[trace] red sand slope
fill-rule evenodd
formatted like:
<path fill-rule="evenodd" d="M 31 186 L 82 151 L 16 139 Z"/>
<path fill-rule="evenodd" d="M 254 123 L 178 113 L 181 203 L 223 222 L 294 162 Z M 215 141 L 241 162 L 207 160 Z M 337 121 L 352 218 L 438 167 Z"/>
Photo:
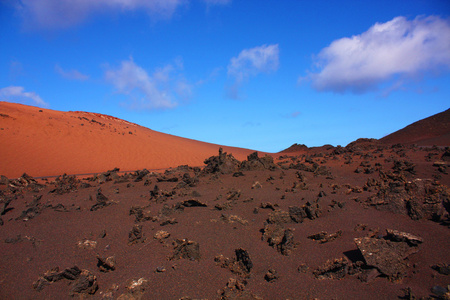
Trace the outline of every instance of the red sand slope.
<path fill-rule="evenodd" d="M 150 169 L 156 169 L 174 167 L 185 164 L 192 166 L 203 166 L 204 159 L 218 153 L 219 145 L 178 137 L 154 131 L 129 122 L 105 115 L 83 112 L 64 112 L 5 102 L 0 102 L 0 138 L 1 142 L 0 153 L 1 160 L 0 167 L 0 174 L 9 177 L 18 177 L 25 172 L 33 176 L 48 176 L 66 174 L 79 174 L 101 172 L 117 167 L 124 171 L 132 171 L 145 168 Z M 237 159 L 243 160 L 252 150 L 229 147 L 223 147 L 225 152 L 232 153 Z"/>
<path fill-rule="evenodd" d="M 399 143 L 406 144 L 416 144 L 422 146 L 430 146 L 434 145 L 441 146 L 450 146 L 450 109 L 416 122 L 404 128 L 386 136 L 379 141 L 386 144 L 395 144 Z"/>

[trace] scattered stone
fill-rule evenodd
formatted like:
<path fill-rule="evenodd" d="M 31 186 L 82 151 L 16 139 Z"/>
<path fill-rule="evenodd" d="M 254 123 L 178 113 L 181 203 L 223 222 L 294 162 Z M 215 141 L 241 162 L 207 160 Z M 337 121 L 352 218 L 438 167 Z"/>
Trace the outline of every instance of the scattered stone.
<path fill-rule="evenodd" d="M 39 292 L 43 290 L 46 286 L 50 285 L 51 283 L 42 277 L 39 277 L 37 281 L 33 282 L 32 286 L 33 288 L 34 289 Z"/>
<path fill-rule="evenodd" d="M 248 225 L 249 223 L 248 221 L 244 219 L 239 216 L 235 215 L 231 215 L 221 214 L 220 219 L 222 221 L 226 223 L 239 223 L 243 225 Z"/>
<path fill-rule="evenodd" d="M 69 280 L 74 280 L 78 277 L 81 272 L 81 271 L 77 266 L 73 266 L 75 267 L 65 269 L 62 274 L 64 277 L 65 278 Z"/>
<path fill-rule="evenodd" d="M 182 202 L 180 203 L 185 207 L 207 207 L 207 204 L 204 203 L 196 199 L 190 199 Z"/>
<path fill-rule="evenodd" d="M 135 223 L 137 223 L 151 220 L 152 221 L 155 219 L 151 216 L 150 215 L 150 210 L 148 210 L 144 211 L 145 207 L 135 206 L 133 206 L 130 208 L 129 215 L 134 215 L 135 217 Z"/>
<path fill-rule="evenodd" d="M 243 268 L 244 269 L 249 273 L 253 267 L 253 264 L 247 251 L 247 250 L 240 248 L 239 248 L 235 250 L 236 260 Z"/>
<path fill-rule="evenodd" d="M 100 188 L 97 193 L 96 199 L 97 203 L 92 206 L 90 210 L 91 211 L 95 211 L 103 208 L 109 206 L 115 202 L 109 200 L 104 194 L 103 195 Z"/>
<path fill-rule="evenodd" d="M 341 202 L 333 200 L 332 200 L 330 204 L 329 205 L 330 209 L 327 211 L 331 211 L 338 207 L 339 208 L 344 208 L 345 206 L 345 202 Z"/>
<path fill-rule="evenodd" d="M 175 213 L 180 213 L 184 211 L 185 206 L 180 202 L 177 203 L 171 206 L 164 204 L 162 208 L 160 210 L 158 215 L 162 217 L 166 217 L 170 216 Z"/>
<path fill-rule="evenodd" d="M 60 203 L 54 206 L 52 205 L 48 205 L 47 207 L 52 209 L 58 212 L 69 212 L 69 210 L 62 204 Z"/>
<path fill-rule="evenodd" d="M 59 271 L 59 267 L 54 267 L 56 268 L 46 271 L 42 277 L 46 280 L 50 282 L 54 282 L 64 279 L 63 273 Z M 78 274 L 81 273 L 80 269 Z"/>
<path fill-rule="evenodd" d="M 241 191 L 239 190 L 235 190 L 234 189 L 230 190 L 227 194 L 227 195 L 226 199 L 229 200 L 237 200 L 239 199 L 241 195 Z"/>
<path fill-rule="evenodd" d="M 264 209 L 268 209 L 275 210 L 278 206 L 277 204 L 273 205 L 273 204 L 269 202 L 265 202 L 260 204 L 260 208 Z"/>
<path fill-rule="evenodd" d="M 288 256 L 295 247 L 296 246 L 293 240 L 293 234 L 294 228 L 286 229 L 282 226 L 278 224 L 267 223 L 262 231 L 263 233 L 262 240 L 267 241 L 269 245 L 275 248 L 283 255 Z"/>
<path fill-rule="evenodd" d="M 309 267 L 305 264 L 300 264 L 298 268 L 297 269 L 299 273 L 307 273 L 309 269 Z"/>
<path fill-rule="evenodd" d="M 78 240 L 77 245 L 79 248 L 91 250 L 95 249 L 97 246 L 97 241 L 90 240 L 84 239 L 86 240 L 79 241 Z"/>
<path fill-rule="evenodd" d="M 166 271 L 166 268 L 164 266 L 160 266 L 156 268 L 155 272 L 158 273 L 162 273 Z"/>
<path fill-rule="evenodd" d="M 199 243 L 190 240 L 184 239 L 176 239 L 173 244 L 174 244 L 174 250 L 172 255 L 169 260 L 178 259 L 184 259 L 195 260 L 199 261 L 201 256 L 200 257 Z"/>
<path fill-rule="evenodd" d="M 340 230 L 335 233 L 330 233 L 330 234 L 324 231 L 308 236 L 308 238 L 317 241 L 322 244 L 322 243 L 326 243 L 334 240 L 342 235 L 342 231 Z"/>
<path fill-rule="evenodd" d="M 380 176 L 386 183 L 381 186 L 376 194 L 368 197 L 366 201 L 361 201 L 363 205 L 375 207 L 380 210 L 387 210 L 396 213 L 410 216 L 414 220 L 426 219 L 443 223 L 450 221 L 450 190 L 445 186 L 429 180 L 416 179 L 413 181 L 406 180 L 404 176 L 393 173 L 385 173 L 380 170 Z"/>
<path fill-rule="evenodd" d="M 261 183 L 258 181 L 257 181 L 252 185 L 252 189 L 261 189 L 262 187 Z"/>
<path fill-rule="evenodd" d="M 12 202 L 13 198 L 11 197 L 4 197 L 0 198 L 0 216 L 5 215 L 8 211 L 12 210 L 12 208 L 8 208 L 9 204 Z M 0 227 L 4 223 L 1 217 L 0 218 Z M 6 180 L 8 179 L 5 176 Z"/>
<path fill-rule="evenodd" d="M 134 225 L 131 231 L 129 232 L 128 245 L 132 245 L 136 243 L 142 242 L 142 244 L 145 240 L 143 236 L 142 229 L 143 226 L 139 224 L 135 224 L 137 225 Z"/>
<path fill-rule="evenodd" d="M 178 221 L 174 218 L 169 218 L 165 220 L 161 222 L 160 221 L 160 226 L 173 225 L 178 223 Z"/>
<path fill-rule="evenodd" d="M 150 172 L 148 170 L 144 169 L 143 170 L 139 170 L 134 173 L 134 175 L 136 178 L 135 177 L 134 182 L 139 182 L 143 180 L 149 173 L 150 175 Z"/>
<path fill-rule="evenodd" d="M 97 261 L 97 266 L 101 272 L 108 272 L 113 271 L 116 269 L 116 265 L 115 256 L 112 256 L 108 257 L 105 259 L 97 255 L 97 257 L 98 263 Z"/>
<path fill-rule="evenodd" d="M 307 216 L 310 220 L 313 220 L 320 217 L 321 213 L 322 214 L 320 206 L 318 203 L 312 203 L 308 201 L 304 207 L 303 208 Z"/>
<path fill-rule="evenodd" d="M 148 286 L 148 280 L 142 277 L 137 280 L 130 280 L 126 287 L 127 292 L 121 295 L 116 299 L 118 300 L 134 300 L 141 299 L 146 291 Z"/>
<path fill-rule="evenodd" d="M 431 288 L 431 292 L 439 297 L 439 299 L 446 299 L 444 300 L 450 299 L 449 297 L 450 295 L 448 288 L 443 287 L 439 286 L 436 285 Z"/>
<path fill-rule="evenodd" d="M 154 236 L 154 239 L 158 240 L 159 242 L 163 243 L 165 239 L 168 239 L 166 238 L 170 237 L 170 233 L 166 231 L 160 230 L 156 232 Z"/>
<path fill-rule="evenodd" d="M 214 207 L 214 209 L 222 211 L 220 210 L 226 210 L 230 209 L 233 205 L 233 201 L 227 201 L 221 204 L 216 204 Z"/>
<path fill-rule="evenodd" d="M 296 223 L 302 223 L 305 218 L 307 218 L 307 214 L 304 208 L 296 206 L 291 206 L 287 209 L 289 210 L 289 215 L 293 222 L 294 221 Z"/>
<path fill-rule="evenodd" d="M 195 187 L 199 181 L 198 176 L 196 175 L 193 177 L 191 177 L 189 173 L 184 173 L 182 179 L 181 184 L 183 183 L 186 185 L 184 186 Z M 176 186 L 180 186 L 180 183 L 179 185 Z"/>
<path fill-rule="evenodd" d="M 374 280 L 376 278 L 381 275 L 377 268 L 370 268 L 368 269 L 363 269 L 359 275 L 358 274 L 358 279 L 363 282 L 370 282 Z"/>
<path fill-rule="evenodd" d="M 289 213 L 285 211 L 277 209 L 269 214 L 267 222 L 271 224 L 282 224 L 291 223 L 292 221 Z"/>
<path fill-rule="evenodd" d="M 176 177 L 168 177 L 163 176 L 156 178 L 157 180 L 157 182 L 178 182 L 179 179 Z"/>
<path fill-rule="evenodd" d="M 265 170 L 274 170 L 278 169 L 278 166 L 274 164 L 272 156 L 266 155 L 264 157 L 260 158 L 258 156 L 258 152 L 253 152 L 253 153 L 247 156 L 247 160 L 242 162 L 240 166 L 240 170 L 243 171 Z"/>
<path fill-rule="evenodd" d="M 364 237 L 362 238 L 356 238 L 355 242 L 358 248 L 361 252 L 367 265 L 377 268 L 382 274 L 386 275 L 389 279 L 394 280 L 402 279 L 406 275 L 407 265 L 405 260 L 409 255 L 418 251 L 417 247 L 411 247 L 405 242 L 395 242 L 388 240 Z"/>
<path fill-rule="evenodd" d="M 296 246 L 294 242 L 293 231 L 296 229 L 290 228 L 284 231 L 283 239 L 282 239 L 281 243 L 277 245 L 277 248 L 279 252 L 283 255 L 288 256 Z"/>
<path fill-rule="evenodd" d="M 279 277 L 279 276 L 276 270 L 272 269 L 269 269 L 266 274 L 265 273 L 264 279 L 269 282 L 275 282 Z"/>
<path fill-rule="evenodd" d="M 385 238 L 386 239 L 397 242 L 405 242 L 409 244 L 411 246 L 416 246 L 422 243 L 423 243 L 423 239 L 421 237 L 410 234 L 411 233 L 402 232 L 395 230 L 390 229 L 386 229 L 387 235 Z"/>
<path fill-rule="evenodd" d="M 239 248 L 235 250 L 235 258 L 233 259 L 228 258 L 221 255 L 215 257 L 214 260 L 220 267 L 229 269 L 233 273 L 245 278 L 250 277 L 250 272 L 253 267 L 253 263 L 246 249 Z"/>
<path fill-rule="evenodd" d="M 411 300 L 415 300 L 417 299 L 413 292 L 412 293 L 412 289 L 409 287 L 406 288 L 401 290 L 404 292 L 404 295 L 398 298 L 402 299 Z"/>
<path fill-rule="evenodd" d="M 9 179 L 8 182 L 8 186 L 10 190 L 14 193 L 15 192 L 21 192 L 27 190 L 34 192 L 38 192 L 44 188 L 45 186 L 41 184 L 37 183 L 37 182 L 33 177 L 28 175 L 29 174 L 24 173 L 22 176 L 16 179 Z"/>
<path fill-rule="evenodd" d="M 6 176 L 2 175 L 0 175 L 0 185 L 7 185 L 9 184 L 9 180 Z"/>
<path fill-rule="evenodd" d="M 97 277 L 93 274 L 87 270 L 83 270 L 72 286 L 72 291 L 71 289 L 72 294 L 95 294 L 98 288 Z"/>
<path fill-rule="evenodd" d="M 240 162 L 231 155 L 224 152 L 222 148 L 219 148 L 219 156 L 213 156 L 205 160 L 206 167 L 202 171 L 207 174 L 214 173 L 228 174 L 235 173 L 239 168 Z"/>
<path fill-rule="evenodd" d="M 348 261 L 344 258 L 338 258 L 340 259 L 329 260 L 322 266 L 317 269 L 313 271 L 313 274 L 316 278 L 321 279 L 339 279 L 337 280 L 344 278 L 346 274 L 347 274 L 349 269 L 349 265 Z"/>
<path fill-rule="evenodd" d="M 411 162 L 407 161 L 405 161 L 395 160 L 394 163 L 393 169 L 395 173 L 398 173 L 407 172 L 413 175 L 417 174 L 416 173 L 415 168 L 415 164 Z"/>
<path fill-rule="evenodd" d="M 42 195 L 34 195 L 33 197 L 33 201 L 29 204 L 27 204 L 27 209 L 23 211 L 22 212 L 20 216 L 16 218 L 16 220 L 20 220 L 21 219 L 25 221 L 32 219 L 37 216 L 43 211 L 45 207 L 40 203 L 41 198 L 42 200 Z"/>
<path fill-rule="evenodd" d="M 365 231 L 368 227 L 368 225 L 366 224 L 357 224 L 354 229 L 354 231 Z"/>
<path fill-rule="evenodd" d="M 81 180 L 77 179 L 75 175 L 71 176 L 64 174 L 62 176 L 58 176 L 54 182 L 51 184 L 55 185 L 55 189 L 51 190 L 50 193 L 54 193 L 60 195 L 71 192 L 76 192 L 79 186 L 81 186 Z M 90 185 L 86 183 L 82 186 L 85 187 L 90 186 Z"/>
<path fill-rule="evenodd" d="M 77 294 L 94 294 L 98 290 L 98 286 L 97 279 L 90 271 L 86 270 L 80 270 L 77 266 L 73 266 L 75 267 L 65 269 L 64 271 L 60 272 L 58 267 L 55 268 L 44 273 L 44 275 L 38 278 L 39 279 L 32 284 L 33 288 L 40 292 L 44 287 L 49 285 L 53 282 L 59 281 L 63 279 L 74 281 L 71 287 L 70 295 L 73 296 Z"/>
<path fill-rule="evenodd" d="M 218 290 L 219 299 L 221 300 L 236 299 L 257 300 L 261 300 L 263 299 L 259 297 L 250 292 L 246 291 L 245 287 L 247 283 L 244 279 L 243 281 L 232 278 L 230 278 L 227 283 L 225 287 L 222 289 Z"/>
<path fill-rule="evenodd" d="M 23 241 L 23 239 L 21 235 L 20 234 L 15 237 L 11 238 L 6 238 L 4 242 L 6 243 L 15 244 Z"/>
<path fill-rule="evenodd" d="M 450 275 L 450 265 L 448 264 L 437 264 L 430 267 L 435 270 L 439 273 L 443 275 Z"/>
<path fill-rule="evenodd" d="M 107 230 L 102 230 L 99 235 L 99 238 L 105 238 L 107 234 L 106 231 Z"/>

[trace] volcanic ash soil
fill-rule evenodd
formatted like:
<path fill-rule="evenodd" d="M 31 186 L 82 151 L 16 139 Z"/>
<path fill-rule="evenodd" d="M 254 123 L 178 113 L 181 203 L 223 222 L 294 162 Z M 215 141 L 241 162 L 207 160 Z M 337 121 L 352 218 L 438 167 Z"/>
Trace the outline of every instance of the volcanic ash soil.
<path fill-rule="evenodd" d="M 14 180 L 1 176 L 0 185 L 0 299 L 62 299 L 74 297 L 98 299 L 418 299 L 450 299 L 450 230 L 449 149 L 397 145 L 387 146 L 368 140 L 353 143 L 346 147 L 326 147 L 282 154 L 276 157 L 251 154 L 242 162 L 220 149 L 218 155 L 206 159 L 204 168 L 181 166 L 161 172 L 145 170 L 123 173 L 116 169 L 86 178 L 64 175 L 55 178 L 37 179 L 26 174 Z"/>

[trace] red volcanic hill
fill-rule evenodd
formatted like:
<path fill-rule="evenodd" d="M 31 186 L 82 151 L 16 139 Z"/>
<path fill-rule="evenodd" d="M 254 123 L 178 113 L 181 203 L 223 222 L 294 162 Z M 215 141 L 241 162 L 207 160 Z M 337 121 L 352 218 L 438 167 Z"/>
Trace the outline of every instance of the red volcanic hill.
<path fill-rule="evenodd" d="M 380 139 L 380 142 L 387 144 L 416 144 L 422 146 L 430 146 L 434 145 L 441 146 L 450 146 L 450 109 L 447 110 L 416 122 L 401 129 Z"/>
<path fill-rule="evenodd" d="M 102 172 L 116 167 L 124 171 L 132 171 L 145 168 L 150 169 L 163 169 L 187 164 L 191 166 L 203 166 L 203 161 L 207 158 L 218 153 L 219 145 L 202 142 L 162 133 L 113 117 L 96 113 L 82 112 L 64 112 L 6 102 L 0 102 L 0 139 L 2 143 L 0 150 L 0 174 L 9 177 L 18 177 L 25 172 L 33 176 L 48 176 L 66 174 L 80 174 Z M 225 151 L 231 153 L 239 160 L 243 160 L 253 150 L 222 146 Z"/>

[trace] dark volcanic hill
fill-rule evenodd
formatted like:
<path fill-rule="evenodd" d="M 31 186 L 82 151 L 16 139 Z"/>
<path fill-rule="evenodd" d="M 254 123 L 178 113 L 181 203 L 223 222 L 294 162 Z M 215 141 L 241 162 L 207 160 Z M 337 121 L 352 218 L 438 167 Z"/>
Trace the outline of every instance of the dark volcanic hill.
<path fill-rule="evenodd" d="M 447 110 L 416 122 L 401 129 L 380 139 L 380 142 L 387 144 L 416 144 L 422 146 L 430 146 L 434 145 L 441 146 L 450 146 L 450 109 Z"/>

